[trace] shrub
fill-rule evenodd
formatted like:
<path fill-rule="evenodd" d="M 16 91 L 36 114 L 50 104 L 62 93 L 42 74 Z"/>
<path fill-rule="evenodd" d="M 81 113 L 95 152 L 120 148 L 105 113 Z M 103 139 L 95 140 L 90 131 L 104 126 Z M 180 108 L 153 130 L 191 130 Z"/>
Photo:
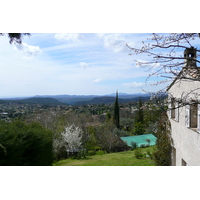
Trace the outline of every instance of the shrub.
<path fill-rule="evenodd" d="M 135 157 L 139 159 L 139 158 L 143 156 L 142 152 L 140 148 L 136 148 L 134 151 Z"/>
<path fill-rule="evenodd" d="M 36 123 L 33 123 L 28 125 L 20 121 L 17 121 L 8 123 L 2 122 L 0 124 L 0 140 L 3 147 L 5 147 L 7 154 L 4 158 L 2 165 L 7 166 L 20 166 L 24 165 L 31 166 L 45 166 L 52 165 L 53 161 L 52 142 L 52 132 L 48 131 L 47 129 Z"/>
<path fill-rule="evenodd" d="M 149 150 L 147 150 L 147 154 L 150 158 L 151 159 L 155 158 L 154 157 L 153 153 Z"/>
<path fill-rule="evenodd" d="M 89 152 L 88 150 L 88 155 L 91 156 L 96 154 L 96 151 L 94 150 L 90 150 Z"/>
<path fill-rule="evenodd" d="M 96 153 L 96 155 L 101 155 L 105 154 L 105 151 L 101 150 L 98 150 Z"/>
<path fill-rule="evenodd" d="M 135 142 L 131 142 L 132 151 L 133 150 L 137 148 L 137 143 Z"/>
<path fill-rule="evenodd" d="M 6 157 L 7 153 L 6 148 L 2 145 L 0 143 L 0 164 L 4 162 L 4 158 Z"/>

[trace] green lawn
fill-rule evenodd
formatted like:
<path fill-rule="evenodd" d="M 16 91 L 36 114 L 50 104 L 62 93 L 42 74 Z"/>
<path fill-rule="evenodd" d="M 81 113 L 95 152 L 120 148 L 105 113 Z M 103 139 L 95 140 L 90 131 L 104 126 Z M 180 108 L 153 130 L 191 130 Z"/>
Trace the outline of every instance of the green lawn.
<path fill-rule="evenodd" d="M 127 152 L 122 152 L 114 153 L 99 155 L 87 156 L 87 158 L 83 159 L 84 158 L 77 160 L 79 159 L 67 159 L 59 161 L 55 163 L 54 162 L 54 166 L 155 166 L 155 165 L 154 161 L 149 158 L 143 158 L 137 159 L 135 156 L 134 151 L 125 151 Z M 141 149 L 144 154 L 147 150 L 151 150 L 152 153 L 156 147 L 154 146 L 151 147 L 145 148 L 141 148 Z"/>

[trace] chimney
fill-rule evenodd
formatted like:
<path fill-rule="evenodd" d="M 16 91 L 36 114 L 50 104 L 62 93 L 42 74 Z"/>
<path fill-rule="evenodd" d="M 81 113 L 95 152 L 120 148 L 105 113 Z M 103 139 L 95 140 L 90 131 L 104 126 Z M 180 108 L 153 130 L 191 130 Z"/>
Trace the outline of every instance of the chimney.
<path fill-rule="evenodd" d="M 196 62 L 196 49 L 193 47 L 189 48 L 186 48 L 184 52 L 184 59 L 185 57 L 184 61 L 185 63 L 184 67 L 189 68 L 195 68 L 197 67 Z"/>

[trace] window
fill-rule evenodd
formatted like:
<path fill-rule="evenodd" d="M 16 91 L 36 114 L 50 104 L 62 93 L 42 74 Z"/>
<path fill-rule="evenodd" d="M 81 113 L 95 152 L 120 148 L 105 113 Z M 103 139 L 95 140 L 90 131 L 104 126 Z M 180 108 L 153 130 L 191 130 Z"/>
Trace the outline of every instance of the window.
<path fill-rule="evenodd" d="M 197 128 L 197 117 L 198 115 L 197 110 L 197 103 L 196 105 L 195 103 L 191 105 L 190 108 L 190 127 L 193 128 Z"/>
<path fill-rule="evenodd" d="M 173 99 L 171 99 L 171 118 L 175 118 L 175 100 Z"/>
<path fill-rule="evenodd" d="M 197 129 L 197 130 L 200 134 L 200 104 L 197 103 L 199 102 L 192 101 L 192 104 L 188 105 L 186 105 L 185 116 L 185 122 L 187 127 L 189 128 L 193 128 Z"/>
<path fill-rule="evenodd" d="M 174 100 L 176 99 L 172 98 L 171 97 L 171 101 L 169 106 L 170 112 L 170 117 L 176 121 L 179 121 L 179 103 Z"/>

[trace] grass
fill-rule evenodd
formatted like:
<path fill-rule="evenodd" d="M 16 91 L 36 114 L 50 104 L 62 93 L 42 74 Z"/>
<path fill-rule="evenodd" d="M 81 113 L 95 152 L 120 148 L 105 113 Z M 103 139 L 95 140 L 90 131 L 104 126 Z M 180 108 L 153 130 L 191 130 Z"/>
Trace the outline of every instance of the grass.
<path fill-rule="evenodd" d="M 77 160 L 79 159 L 67 159 L 59 161 L 55 163 L 54 162 L 54 166 L 155 166 L 155 165 L 154 161 L 149 158 L 143 158 L 137 159 L 135 156 L 134 151 L 128 151 L 124 152 L 112 153 L 100 155 L 87 156 L 87 158 L 83 159 L 84 158 Z M 155 146 L 151 146 L 153 147 L 141 148 L 142 153 L 146 153 L 149 149 L 152 153 L 155 149 Z"/>

